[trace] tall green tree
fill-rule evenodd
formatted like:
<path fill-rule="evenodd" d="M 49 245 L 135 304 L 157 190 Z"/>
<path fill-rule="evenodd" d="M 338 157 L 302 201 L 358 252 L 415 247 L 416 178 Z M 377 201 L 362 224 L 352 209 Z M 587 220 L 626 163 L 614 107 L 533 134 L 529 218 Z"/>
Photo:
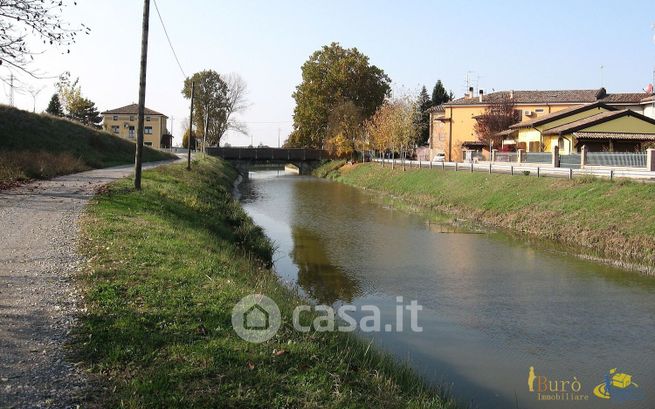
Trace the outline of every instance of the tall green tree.
<path fill-rule="evenodd" d="M 61 103 L 58 94 L 53 94 L 53 95 L 50 101 L 46 110 L 46 114 L 47 113 L 51 115 L 60 117 L 64 116 L 64 115 Z"/>
<path fill-rule="evenodd" d="M 448 102 L 453 99 L 453 92 L 447 92 L 441 80 L 438 80 L 433 88 L 431 102 L 432 100 L 432 106 L 437 106 Z"/>
<path fill-rule="evenodd" d="M 297 87 L 293 95 L 296 105 L 294 112 L 294 130 L 285 146 L 296 147 L 323 148 L 329 135 L 330 116 L 336 107 L 350 101 L 361 114 L 362 121 L 372 116 L 390 93 L 390 80 L 383 70 L 369 63 L 369 58 L 355 48 L 347 49 L 335 42 L 313 53 L 302 67 L 302 81 Z"/>
<path fill-rule="evenodd" d="M 420 135 L 417 142 L 421 146 L 427 144 L 429 140 L 429 127 L 430 115 L 428 111 L 432 106 L 432 101 L 429 95 L 425 86 L 423 86 L 419 94 L 417 102 L 417 106 L 420 112 L 420 120 L 419 127 Z"/>

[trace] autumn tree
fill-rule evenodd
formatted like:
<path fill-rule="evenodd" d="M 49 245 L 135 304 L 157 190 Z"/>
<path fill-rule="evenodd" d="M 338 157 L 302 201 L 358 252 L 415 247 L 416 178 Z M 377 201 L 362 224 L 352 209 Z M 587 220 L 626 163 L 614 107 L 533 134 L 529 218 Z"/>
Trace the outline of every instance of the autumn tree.
<path fill-rule="evenodd" d="M 387 100 L 365 124 L 365 130 L 370 139 L 372 145 L 376 150 L 389 151 L 393 154 L 399 153 L 403 159 L 411 149 L 413 149 L 420 136 L 421 123 L 420 110 L 415 97 L 407 96 L 396 98 L 391 100 Z"/>
<path fill-rule="evenodd" d="M 337 106 L 349 101 L 360 111 L 362 120 L 372 116 L 390 92 L 390 80 L 383 70 L 369 63 L 369 59 L 355 48 L 347 49 L 342 47 L 336 42 L 313 53 L 302 67 L 302 81 L 297 87 L 293 95 L 296 102 L 294 113 L 294 129 L 286 145 L 292 147 L 323 148 L 328 137 L 330 117 Z"/>
<path fill-rule="evenodd" d="M 45 112 L 51 115 L 60 117 L 64 116 L 64 114 L 58 94 L 54 93 L 51 99 Z"/>
<path fill-rule="evenodd" d="M 328 119 L 327 136 L 325 147 L 330 153 L 338 157 L 353 157 L 357 151 L 366 147 L 362 142 L 364 136 L 362 122 L 363 121 L 361 109 L 349 100 L 344 100 L 335 106 L 334 110 L 330 114 Z"/>
<path fill-rule="evenodd" d="M 502 145 L 502 137 L 497 134 L 506 130 L 512 125 L 520 121 L 520 112 L 516 109 L 513 101 L 508 95 L 499 100 L 488 105 L 484 113 L 476 118 L 476 122 L 474 128 L 479 140 L 492 148 Z"/>
<path fill-rule="evenodd" d="M 102 122 L 102 118 L 94 102 L 84 97 L 81 97 L 72 102 L 69 107 L 68 118 L 88 126 L 100 129 L 100 123 Z"/>
<path fill-rule="evenodd" d="M 44 48 L 51 47 L 65 47 L 67 53 L 71 51 L 67 48 L 73 44 L 80 33 L 88 34 L 91 30 L 82 23 L 80 27 L 72 27 L 63 20 L 61 16 L 64 7 L 71 3 L 61 0 L 0 0 L 0 66 L 17 69 L 33 75 L 28 66 L 35 56 L 42 53 Z"/>
<path fill-rule="evenodd" d="M 182 145 L 183 148 L 188 149 L 189 145 L 189 142 L 190 130 L 187 128 L 183 134 Z M 191 149 L 195 151 L 197 143 L 196 133 L 197 132 L 193 131 L 191 141 Z"/>

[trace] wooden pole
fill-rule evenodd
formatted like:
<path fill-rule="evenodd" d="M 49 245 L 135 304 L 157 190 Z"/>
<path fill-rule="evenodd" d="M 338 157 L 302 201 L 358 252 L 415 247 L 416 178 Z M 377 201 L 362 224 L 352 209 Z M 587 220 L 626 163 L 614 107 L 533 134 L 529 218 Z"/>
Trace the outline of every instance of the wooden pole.
<path fill-rule="evenodd" d="M 196 83 L 192 82 L 191 98 L 189 124 L 189 137 L 187 143 L 188 153 L 188 157 L 187 170 L 191 170 L 191 150 L 193 139 L 193 120 L 194 102 L 195 88 L 195 84 Z"/>
<path fill-rule="evenodd" d="M 147 62 L 148 47 L 149 25 L 150 0 L 144 0 L 144 4 L 142 30 L 141 55 L 140 68 L 139 98 L 138 107 L 137 139 L 136 143 L 135 160 L 135 173 L 134 186 L 136 190 L 141 190 L 142 161 L 143 155 L 144 133 L 144 122 L 145 108 L 146 86 Z"/>

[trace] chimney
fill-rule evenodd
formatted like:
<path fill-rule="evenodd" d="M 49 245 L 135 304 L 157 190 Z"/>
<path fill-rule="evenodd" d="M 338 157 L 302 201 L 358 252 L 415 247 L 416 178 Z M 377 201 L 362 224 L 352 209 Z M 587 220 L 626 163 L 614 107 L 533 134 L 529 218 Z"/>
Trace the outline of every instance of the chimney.
<path fill-rule="evenodd" d="M 514 99 L 514 92 L 515 91 L 511 90 L 509 92 L 509 97 L 510 99 Z"/>
<path fill-rule="evenodd" d="M 466 98 L 468 99 L 472 99 L 474 96 L 474 88 L 469 86 L 468 91 L 466 94 Z"/>
<path fill-rule="evenodd" d="M 481 90 L 479 90 L 479 102 L 481 103 L 483 102 L 483 98 L 484 92 L 481 88 Z"/>

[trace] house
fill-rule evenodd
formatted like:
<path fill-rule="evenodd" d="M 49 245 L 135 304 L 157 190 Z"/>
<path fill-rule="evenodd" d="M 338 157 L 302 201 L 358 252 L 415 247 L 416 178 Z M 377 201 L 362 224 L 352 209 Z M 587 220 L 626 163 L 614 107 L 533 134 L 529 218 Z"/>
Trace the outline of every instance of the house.
<path fill-rule="evenodd" d="M 102 112 L 103 118 L 103 128 L 109 132 L 120 137 L 132 140 L 136 140 L 136 132 L 138 117 L 138 104 L 132 104 L 123 107 Z M 151 109 L 145 107 L 144 138 L 144 145 L 156 148 L 160 148 L 167 145 L 170 137 L 167 128 L 167 116 Z"/>
<path fill-rule="evenodd" d="M 502 91 L 485 94 L 481 91 L 476 98 L 471 87 L 465 97 L 457 99 L 437 107 L 433 107 L 430 111 L 430 146 L 433 157 L 438 152 L 444 152 L 447 161 L 461 161 L 466 150 L 479 150 L 488 149 L 485 144 L 480 142 L 475 130 L 477 119 L 483 115 L 489 106 L 508 100 L 512 102 L 517 112 L 517 122 L 524 122 L 540 118 L 561 111 L 599 102 L 603 102 L 607 105 L 619 109 L 633 109 L 633 112 L 644 114 L 650 113 L 648 102 L 649 93 L 632 93 L 608 94 L 604 88 L 588 90 L 519 91 Z M 515 130 L 508 130 L 505 134 L 509 141 L 514 141 Z"/>
<path fill-rule="evenodd" d="M 644 150 L 644 143 L 655 142 L 655 119 L 643 115 L 628 109 L 603 112 L 546 130 L 542 133 L 546 139 L 558 144 L 562 153 L 579 152 L 582 146 L 586 146 L 590 152 L 600 152 L 604 151 L 615 152 L 631 152 Z"/>
<path fill-rule="evenodd" d="M 553 146 L 559 146 L 561 154 L 570 152 L 571 144 L 550 134 L 546 135 L 545 132 L 551 129 L 583 119 L 589 117 L 608 112 L 616 111 L 617 109 L 609 106 L 602 102 L 596 102 L 596 103 L 581 105 L 557 111 L 553 113 L 532 119 L 525 120 L 517 124 L 511 126 L 509 130 L 500 133 L 505 139 L 504 144 L 516 144 L 516 148 L 525 150 L 527 152 L 552 152 Z"/>

